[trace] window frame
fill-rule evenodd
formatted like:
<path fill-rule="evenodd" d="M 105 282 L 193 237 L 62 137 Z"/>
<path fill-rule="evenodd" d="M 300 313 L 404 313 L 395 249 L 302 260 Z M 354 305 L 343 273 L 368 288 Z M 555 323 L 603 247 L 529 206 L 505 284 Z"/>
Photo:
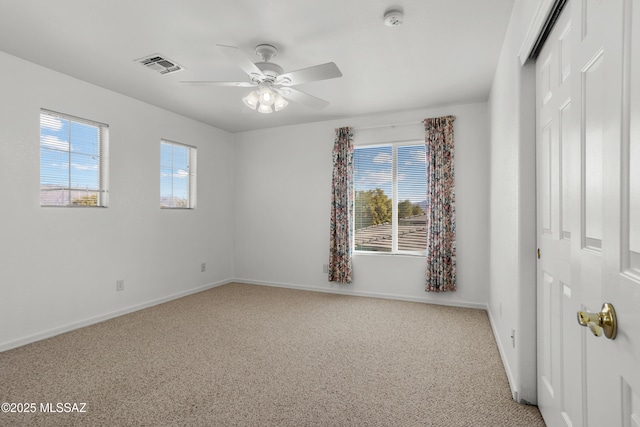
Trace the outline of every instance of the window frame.
<path fill-rule="evenodd" d="M 354 207 L 353 212 L 354 230 L 351 243 L 354 253 L 358 255 L 408 256 L 426 257 L 426 240 L 424 251 L 414 251 L 398 250 L 398 243 L 399 220 L 398 216 L 399 210 L 398 206 L 399 202 L 398 197 L 398 147 L 415 146 L 420 146 L 426 149 L 424 140 L 418 139 L 409 139 L 405 140 L 398 140 L 370 143 L 358 144 L 354 146 L 354 178 L 353 193 Z M 392 244 L 391 251 L 387 252 L 355 249 L 355 217 L 356 213 L 355 204 L 356 194 L 355 171 L 355 150 L 362 149 L 380 147 L 390 147 L 392 148 L 392 192 L 391 196 L 392 206 Z M 425 191 L 425 200 L 427 195 Z M 426 182 L 427 187 L 429 182 Z"/>
<path fill-rule="evenodd" d="M 47 109 L 41 108 L 39 116 L 39 123 L 40 141 L 39 145 L 40 167 L 39 174 L 40 172 L 40 207 L 100 208 L 108 207 L 109 199 L 109 125 L 104 123 L 67 114 Z M 72 156 L 74 152 L 72 149 L 71 129 L 72 123 L 91 126 L 97 128 L 97 142 L 98 146 L 97 155 L 98 159 L 97 164 L 98 171 L 97 172 L 98 188 L 90 192 L 97 193 L 96 205 L 86 204 L 72 204 L 71 191 L 90 191 L 89 189 L 82 190 L 72 188 Z M 62 186 L 57 190 L 69 192 L 69 204 L 43 204 L 42 196 L 43 174 L 42 176 L 43 163 L 42 150 L 44 149 L 53 152 L 66 153 L 68 158 L 68 180 L 65 186 Z M 67 121 L 69 128 L 67 141 L 62 141 L 68 143 L 68 149 L 64 150 L 62 149 L 43 146 L 43 115 L 56 119 Z M 74 154 L 87 155 L 89 153 L 77 152 Z"/>
<path fill-rule="evenodd" d="M 165 138 L 161 138 L 160 143 L 160 164 L 160 208 L 162 209 L 175 210 L 192 210 L 196 209 L 197 183 L 197 148 L 198 147 L 171 140 Z M 163 205 L 162 201 L 163 199 L 162 187 L 163 169 L 164 166 L 162 162 L 162 147 L 164 143 L 173 147 L 178 147 L 187 149 L 187 187 L 187 201 L 186 206 L 175 206 Z M 175 201 L 175 197 L 173 196 L 175 187 L 173 183 L 174 178 L 172 175 L 171 184 L 171 199 Z M 171 157 L 172 163 L 171 168 L 173 171 L 173 163 L 174 155 L 173 152 Z"/>

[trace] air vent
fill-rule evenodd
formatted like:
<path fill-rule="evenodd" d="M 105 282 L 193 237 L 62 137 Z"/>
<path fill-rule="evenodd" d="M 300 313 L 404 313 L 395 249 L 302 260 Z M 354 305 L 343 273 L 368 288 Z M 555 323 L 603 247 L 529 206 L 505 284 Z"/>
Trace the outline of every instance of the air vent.
<path fill-rule="evenodd" d="M 161 74 L 166 74 L 183 70 L 184 68 L 176 63 L 176 62 L 167 58 L 160 54 L 154 54 L 143 58 L 135 60 L 137 62 Z"/>

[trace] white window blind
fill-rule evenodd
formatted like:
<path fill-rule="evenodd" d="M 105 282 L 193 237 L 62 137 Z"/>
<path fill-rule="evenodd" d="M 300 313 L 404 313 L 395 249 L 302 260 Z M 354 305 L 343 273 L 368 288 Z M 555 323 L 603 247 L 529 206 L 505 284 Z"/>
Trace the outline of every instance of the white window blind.
<path fill-rule="evenodd" d="M 175 142 L 161 139 L 160 150 L 160 208 L 194 209 L 196 205 L 196 148 Z"/>
<path fill-rule="evenodd" d="M 40 206 L 106 207 L 108 203 L 108 141 L 109 129 L 108 125 L 46 110 L 40 110 Z"/>
<path fill-rule="evenodd" d="M 356 147 L 354 151 L 354 189 L 355 193 L 354 220 L 354 246 L 356 251 L 424 254 L 426 250 L 426 177 L 425 146 L 423 142 L 413 142 L 371 146 Z"/>

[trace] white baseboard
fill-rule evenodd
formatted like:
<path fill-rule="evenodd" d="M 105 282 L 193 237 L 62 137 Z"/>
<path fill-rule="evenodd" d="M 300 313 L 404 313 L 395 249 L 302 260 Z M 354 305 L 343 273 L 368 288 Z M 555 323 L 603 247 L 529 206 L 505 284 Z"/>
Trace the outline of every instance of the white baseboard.
<path fill-rule="evenodd" d="M 93 317 L 59 327 L 51 329 L 35 334 L 15 340 L 4 343 L 0 343 L 0 352 L 5 351 L 55 336 L 64 333 L 124 315 L 160 304 L 183 297 L 227 284 L 233 282 L 232 280 L 226 280 L 209 284 L 196 288 L 159 298 Z"/>
<path fill-rule="evenodd" d="M 511 391 L 513 400 L 520 403 L 519 398 L 519 393 L 509 364 L 506 355 L 504 348 L 493 317 L 491 311 L 487 308 L 487 312 L 493 333 L 503 364 Z"/>
<path fill-rule="evenodd" d="M 464 301 L 437 301 L 433 299 L 394 294 L 360 291 L 356 291 L 346 288 L 350 285 L 339 285 L 335 288 L 329 288 L 314 286 L 303 285 L 275 282 L 251 280 L 253 279 L 234 278 L 233 282 L 250 284 L 264 286 L 285 288 L 317 292 L 366 297 L 397 300 L 442 305 L 487 310 L 487 305 L 479 303 Z"/>

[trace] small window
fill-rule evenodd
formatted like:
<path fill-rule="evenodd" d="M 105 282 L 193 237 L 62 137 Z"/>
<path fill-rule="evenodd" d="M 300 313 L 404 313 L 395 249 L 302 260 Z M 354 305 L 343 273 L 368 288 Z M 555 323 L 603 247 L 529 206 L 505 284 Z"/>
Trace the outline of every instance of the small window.
<path fill-rule="evenodd" d="M 108 203 L 108 137 L 109 129 L 107 125 L 46 110 L 41 110 L 40 121 L 40 206 L 95 207 L 106 207 Z"/>
<path fill-rule="evenodd" d="M 423 142 L 409 144 L 405 143 L 357 147 L 354 151 L 354 177 L 355 207 L 354 211 L 355 251 L 426 254 L 426 175 L 425 146 Z"/>
<path fill-rule="evenodd" d="M 186 145 L 166 140 L 162 140 L 160 146 L 160 208 L 188 209 L 194 209 L 196 200 L 196 148 Z"/>

